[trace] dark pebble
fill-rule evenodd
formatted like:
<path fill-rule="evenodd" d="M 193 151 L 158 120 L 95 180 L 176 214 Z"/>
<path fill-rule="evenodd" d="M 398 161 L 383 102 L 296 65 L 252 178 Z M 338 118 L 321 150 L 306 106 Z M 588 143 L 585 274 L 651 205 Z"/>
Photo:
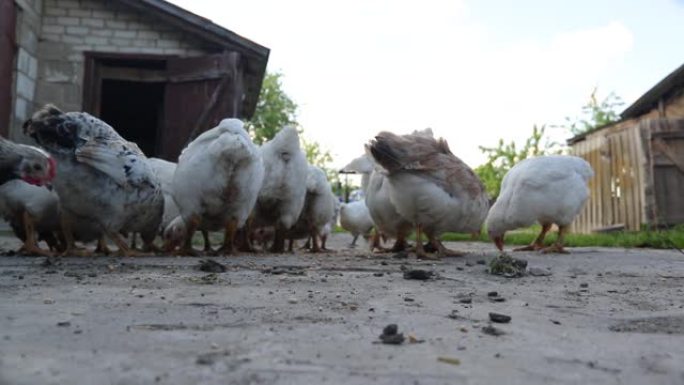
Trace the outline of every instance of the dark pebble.
<path fill-rule="evenodd" d="M 57 326 L 62 327 L 68 327 L 72 324 L 68 321 L 61 321 L 63 322 L 59 322 L 58 321 Z"/>
<path fill-rule="evenodd" d="M 511 321 L 511 317 L 510 316 L 498 313 L 490 312 L 489 317 L 492 322 L 501 323 L 507 323 Z"/>
<path fill-rule="evenodd" d="M 227 271 L 227 267 L 224 265 L 213 260 L 212 260 L 206 259 L 208 260 L 201 260 L 199 263 L 199 270 L 206 272 L 217 273 L 221 273 Z"/>
<path fill-rule="evenodd" d="M 580 283 L 580 288 L 587 288 L 589 286 L 588 283 Z"/>
<path fill-rule="evenodd" d="M 393 344 L 398 345 L 403 343 L 405 339 L 403 333 L 398 333 L 400 334 L 390 335 L 381 335 L 380 338 L 381 342 L 387 344 Z"/>
<path fill-rule="evenodd" d="M 377 277 L 381 277 L 384 276 L 384 273 L 380 272 L 375 272 L 377 273 L 373 273 L 373 276 Z"/>
<path fill-rule="evenodd" d="M 488 292 L 487 295 L 489 297 L 496 297 L 498 296 L 498 292 L 496 291 L 490 291 L 492 292 Z"/>
<path fill-rule="evenodd" d="M 427 280 L 433 277 L 434 276 L 434 272 L 425 270 L 417 269 L 413 270 L 409 270 L 405 271 L 403 276 L 405 279 L 420 280 Z"/>
<path fill-rule="evenodd" d="M 493 302 L 505 302 L 506 300 L 505 298 L 501 297 L 490 297 L 490 301 Z"/>
<path fill-rule="evenodd" d="M 398 327 L 397 324 L 388 324 L 383 330 L 383 335 L 388 335 L 386 336 L 398 334 L 397 333 L 398 331 Z"/>
<path fill-rule="evenodd" d="M 479 261 L 478 259 L 477 264 L 482 265 L 486 265 L 486 260 L 482 259 L 480 260 Z"/>
<path fill-rule="evenodd" d="M 488 335 L 496 336 L 500 336 L 505 334 L 506 333 L 502 330 L 491 325 L 486 326 L 481 328 L 482 332 Z"/>
<path fill-rule="evenodd" d="M 550 321 L 554 324 L 559 325 L 561 325 L 561 322 L 560 321 L 551 319 Z"/>
<path fill-rule="evenodd" d="M 472 302 L 472 298 L 461 298 L 459 301 L 460 303 L 465 304 L 471 304 Z"/>
<path fill-rule="evenodd" d="M 405 297 L 404 300 L 406 302 L 413 302 L 415 301 L 414 298 L 409 297 Z"/>

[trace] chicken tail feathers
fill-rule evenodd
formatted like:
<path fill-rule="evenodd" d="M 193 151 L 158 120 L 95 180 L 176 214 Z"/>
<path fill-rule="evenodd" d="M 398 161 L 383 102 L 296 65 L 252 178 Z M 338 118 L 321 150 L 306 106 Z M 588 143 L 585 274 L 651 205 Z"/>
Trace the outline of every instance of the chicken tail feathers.
<path fill-rule="evenodd" d="M 375 140 L 371 141 L 369 146 L 371 154 L 376 161 L 378 163 L 389 172 L 395 171 L 402 168 L 403 165 L 401 161 L 402 157 L 401 154 L 397 153 L 396 147 L 392 146 L 389 139 L 384 136 L 378 135 Z"/>

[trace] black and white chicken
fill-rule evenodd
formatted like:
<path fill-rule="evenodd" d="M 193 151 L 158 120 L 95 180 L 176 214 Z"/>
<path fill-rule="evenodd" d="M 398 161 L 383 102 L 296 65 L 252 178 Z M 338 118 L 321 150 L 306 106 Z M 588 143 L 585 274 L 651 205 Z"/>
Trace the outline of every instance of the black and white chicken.
<path fill-rule="evenodd" d="M 24 125 L 24 132 L 56 158 L 58 174 L 53 183 L 60 199 L 64 231 L 67 244 L 66 254 L 75 253 L 72 227 L 78 227 L 79 220 L 94 225 L 116 243 L 120 254 L 128 256 L 138 254 L 128 246 L 120 234 L 121 231 L 140 233 L 146 247 L 151 249 L 162 218 L 164 201 L 160 182 L 144 155 L 135 143 L 126 141 L 108 124 L 85 112 L 63 112 L 53 105 L 48 104 L 34 114 Z"/>

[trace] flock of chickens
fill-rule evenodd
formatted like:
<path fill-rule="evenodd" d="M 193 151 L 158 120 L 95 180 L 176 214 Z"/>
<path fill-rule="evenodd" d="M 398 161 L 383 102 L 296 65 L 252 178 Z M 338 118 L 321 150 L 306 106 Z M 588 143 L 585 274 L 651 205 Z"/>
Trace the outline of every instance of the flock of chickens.
<path fill-rule="evenodd" d="M 0 212 L 24 242 L 24 253 L 49 255 L 57 251 L 69 256 L 93 253 L 75 243 L 97 242 L 96 253 L 108 253 L 107 238 L 116 244 L 120 255 L 129 256 L 158 251 L 195 256 L 192 239 L 197 229 L 204 234 L 205 251 L 222 254 L 255 250 L 255 244 L 270 244 L 271 252 L 283 252 L 287 240 L 291 251 L 295 239 L 306 239 L 311 251 L 325 250 L 325 241 L 340 215 L 340 224 L 355 236 L 366 235 L 375 227 L 371 248 L 382 251 L 381 240 L 394 239 L 393 251 L 408 249 L 407 237 L 415 231 L 417 241 L 425 234 L 429 243 L 416 242 L 415 251 L 419 259 L 461 254 L 446 248 L 439 240 L 443 232 L 479 233 L 484 223 L 497 247 L 502 251 L 504 232 L 539 221 L 543 230 L 534 243 L 522 249 L 563 252 L 563 235 L 590 195 L 586 184 L 593 173 L 587 162 L 574 156 L 552 156 L 532 158 L 517 164 L 504 178 L 500 196 L 491 208 L 485 189 L 476 174 L 450 151 L 445 139 L 435 139 L 430 129 L 406 135 L 381 132 L 366 146 L 364 155 L 352 161 L 345 169 L 361 173 L 365 200 L 339 205 L 323 170 L 307 163 L 296 129 L 285 126 L 273 139 L 256 147 L 239 119 L 227 119 L 197 137 L 182 151 L 177 163 L 144 156 L 136 144 L 125 140 L 108 124 L 84 112 L 63 112 L 53 105 L 45 105 L 24 124 L 24 130 L 40 147 L 19 144 L 0 138 Z M 560 227 L 556 244 L 544 249 L 543 238 L 553 223 Z M 207 233 L 221 230 L 225 234 L 222 246 L 213 251 Z M 128 245 L 126 235 L 134 239 L 138 233 L 143 242 L 142 251 Z M 51 250 L 42 250 L 37 241 L 44 240 Z M 154 243 L 158 235 L 163 236 L 161 248 Z"/>

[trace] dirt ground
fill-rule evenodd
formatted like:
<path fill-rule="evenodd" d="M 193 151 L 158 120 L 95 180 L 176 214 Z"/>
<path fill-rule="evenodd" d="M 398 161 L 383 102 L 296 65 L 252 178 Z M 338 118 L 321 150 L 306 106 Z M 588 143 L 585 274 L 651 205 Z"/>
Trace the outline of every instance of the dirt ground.
<path fill-rule="evenodd" d="M 198 270 L 199 257 L 94 258 L 64 258 L 46 266 L 44 257 L 0 257 L 0 384 L 360 384 L 371 383 L 394 384 L 684 384 L 684 253 L 674 250 L 575 248 L 570 255 L 519 254 L 537 274 L 548 270 L 552 275 L 506 278 L 487 274 L 485 264 L 497 255 L 490 244 L 460 243 L 447 246 L 469 251 L 468 256 L 429 262 L 389 254 L 370 256 L 364 244 L 355 249 L 346 248 L 351 236 L 337 233 L 330 243 L 337 253 L 314 255 L 303 252 L 276 256 L 265 254 L 213 258 L 229 268 L 224 273 L 209 273 Z M 401 345 L 380 344 L 379 336 L 387 324 L 396 324 L 407 340 Z M 405 280 L 404 270 L 423 269 L 437 273 L 429 280 Z M 489 312 L 512 316 L 510 323 L 491 323 L 503 335 L 491 335 Z M 0 244 L 5 250 L 16 247 L 16 241 L 4 238 Z"/>

